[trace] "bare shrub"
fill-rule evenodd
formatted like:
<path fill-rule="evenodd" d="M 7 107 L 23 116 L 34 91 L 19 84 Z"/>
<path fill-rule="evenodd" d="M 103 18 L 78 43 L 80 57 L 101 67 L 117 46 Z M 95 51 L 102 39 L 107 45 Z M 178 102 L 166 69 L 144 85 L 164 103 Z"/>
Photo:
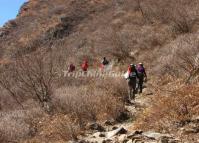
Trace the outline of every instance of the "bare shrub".
<path fill-rule="evenodd" d="M 174 42 L 165 49 L 165 56 L 161 57 L 162 67 L 162 71 L 161 75 L 166 75 L 171 76 L 175 79 L 183 79 L 185 83 L 196 82 L 198 82 L 198 73 L 199 75 L 198 68 L 199 70 L 198 63 L 198 51 L 199 53 L 198 44 L 198 38 L 197 38 L 194 33 L 193 35 L 185 36 L 181 37 Z"/>
<path fill-rule="evenodd" d="M 24 139 L 29 138 L 35 135 L 36 131 L 36 130 L 33 124 L 36 119 L 37 121 L 39 117 L 40 118 L 45 115 L 41 110 L 40 108 L 33 108 L 35 109 L 23 110 L 16 110 L 12 111 L 0 112 L 0 119 L 1 117 L 0 124 L 0 129 L 2 137 L 2 139 L 3 139 L 8 142 L 17 142 Z"/>
<path fill-rule="evenodd" d="M 59 106 L 65 114 L 70 114 L 72 118 L 77 121 L 80 126 L 83 127 L 87 122 L 91 121 L 95 121 L 98 119 L 117 118 L 117 117 L 120 113 L 120 112 L 124 111 L 124 106 L 122 100 L 115 96 L 119 96 L 118 94 L 122 93 L 121 88 L 117 90 L 117 88 L 111 88 L 110 90 L 108 84 L 101 86 L 103 87 L 96 86 L 96 85 L 92 83 L 92 85 L 87 85 L 79 87 L 73 87 L 61 89 L 57 92 L 55 99 Z"/>
<path fill-rule="evenodd" d="M 5 137 L 5 136 L 1 130 L 0 133 L 0 141 L 1 143 L 5 143 L 8 142 L 6 138 Z"/>
<path fill-rule="evenodd" d="M 152 103 L 152 106 L 144 111 L 141 116 L 137 123 L 137 128 L 140 128 L 145 130 L 149 130 L 154 129 L 161 132 L 170 132 L 176 130 L 181 124 L 183 127 L 184 123 L 185 123 L 194 117 L 199 115 L 199 97 L 198 90 L 199 88 L 196 86 L 185 86 L 168 96 L 164 96 L 160 95 L 161 93 L 158 95 L 154 97 L 154 98 L 151 103 Z"/>
<path fill-rule="evenodd" d="M 47 53 L 43 52 L 37 52 L 29 55 L 22 55 L 19 57 L 17 57 L 16 61 L 15 61 L 9 65 L 6 65 L 1 71 L 0 85 L 7 90 L 12 97 L 22 106 L 21 102 L 19 101 L 22 99 L 30 98 L 34 99 L 40 103 L 42 107 L 43 107 L 49 103 L 50 103 L 52 94 L 53 82 L 55 75 L 53 59 L 54 58 L 48 55 L 47 57 Z"/>
<path fill-rule="evenodd" d="M 79 126 L 71 121 L 68 117 L 67 119 L 65 115 L 65 118 L 61 118 L 57 119 L 59 120 L 58 124 L 55 125 L 56 130 L 57 128 L 57 132 L 61 137 L 62 139 L 67 140 L 77 140 L 77 136 L 80 134 L 80 130 L 81 131 Z"/>
<path fill-rule="evenodd" d="M 198 17 L 196 13 L 197 13 L 197 9 L 193 8 L 193 4 L 197 5 L 197 2 L 195 1 L 179 0 L 175 1 L 169 0 L 160 0 L 158 1 L 154 0 L 146 1 L 142 1 L 142 2 L 139 0 L 138 2 L 139 8 L 144 16 L 144 18 L 148 20 L 149 21 L 154 22 L 155 20 L 159 20 L 163 22 L 163 23 L 170 24 L 172 27 L 172 29 L 175 33 L 180 34 L 187 33 L 191 33 L 192 31 L 193 26 L 197 23 L 195 22 L 198 21 Z M 140 3 L 142 3 L 142 7 L 141 5 Z"/>
<path fill-rule="evenodd" d="M 69 116 L 62 114 L 55 114 L 52 116 L 47 116 L 39 120 L 39 123 L 36 124 L 38 133 L 35 137 L 30 140 L 26 140 L 29 142 L 48 142 L 50 141 L 55 142 L 59 141 L 64 142 L 70 140 L 76 140 L 78 135 L 81 133 L 81 130 L 78 124 L 74 123 L 69 117 Z"/>
<path fill-rule="evenodd" d="M 133 61 L 136 59 L 130 53 L 133 49 L 134 48 L 132 35 L 129 34 L 131 33 L 121 31 L 118 29 L 109 29 L 108 28 L 109 32 L 108 34 L 107 31 L 105 31 L 102 36 L 104 44 L 111 46 L 109 47 L 111 48 L 107 48 L 107 50 L 105 54 L 110 55 L 115 58 L 120 62 L 129 61 Z M 106 35 L 104 35 L 105 32 Z"/>

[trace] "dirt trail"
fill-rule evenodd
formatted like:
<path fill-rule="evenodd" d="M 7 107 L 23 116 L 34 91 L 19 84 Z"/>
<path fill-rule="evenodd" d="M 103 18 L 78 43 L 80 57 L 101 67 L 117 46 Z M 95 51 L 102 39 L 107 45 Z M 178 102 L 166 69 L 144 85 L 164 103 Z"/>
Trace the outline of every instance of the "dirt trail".
<path fill-rule="evenodd" d="M 178 140 L 174 139 L 172 135 L 156 133 L 151 131 L 147 132 L 143 132 L 138 130 L 134 130 L 133 125 L 133 121 L 137 118 L 138 114 L 142 112 L 145 109 L 150 106 L 150 100 L 153 95 L 153 91 L 151 86 L 150 88 L 150 83 L 145 86 L 148 87 L 144 89 L 142 94 L 137 94 L 135 101 L 132 101 L 133 104 L 129 104 L 125 106 L 129 113 L 131 118 L 122 122 L 123 123 L 115 123 L 111 121 L 106 121 L 105 123 L 97 124 L 99 123 L 94 123 L 90 126 L 92 126 L 96 128 L 92 131 L 88 131 L 88 133 L 84 136 L 80 137 L 80 140 L 75 142 L 88 143 L 160 143 L 174 142 L 173 143 L 178 142 Z"/>

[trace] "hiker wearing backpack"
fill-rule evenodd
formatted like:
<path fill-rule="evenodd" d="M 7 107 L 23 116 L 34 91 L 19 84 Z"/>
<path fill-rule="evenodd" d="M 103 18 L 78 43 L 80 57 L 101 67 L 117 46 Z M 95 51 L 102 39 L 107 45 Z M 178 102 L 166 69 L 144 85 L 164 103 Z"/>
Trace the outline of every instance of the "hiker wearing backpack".
<path fill-rule="evenodd" d="M 138 77 L 139 80 L 138 85 L 139 93 L 142 93 L 144 80 L 146 81 L 147 79 L 147 75 L 143 64 L 141 63 L 139 63 L 137 67 Z"/>
<path fill-rule="evenodd" d="M 136 83 L 138 76 L 137 69 L 136 71 L 136 66 L 134 64 L 130 64 L 132 65 L 129 65 L 128 70 L 125 76 L 126 80 L 127 78 L 129 89 L 129 100 L 130 102 L 133 98 L 133 101 L 135 99 L 136 89 Z"/>
<path fill-rule="evenodd" d="M 84 72 L 87 72 L 88 68 L 88 61 L 86 60 L 84 60 L 81 67 Z"/>
<path fill-rule="evenodd" d="M 103 70 L 108 66 L 109 62 L 106 58 L 105 56 L 102 61 L 100 66 L 101 70 Z"/>

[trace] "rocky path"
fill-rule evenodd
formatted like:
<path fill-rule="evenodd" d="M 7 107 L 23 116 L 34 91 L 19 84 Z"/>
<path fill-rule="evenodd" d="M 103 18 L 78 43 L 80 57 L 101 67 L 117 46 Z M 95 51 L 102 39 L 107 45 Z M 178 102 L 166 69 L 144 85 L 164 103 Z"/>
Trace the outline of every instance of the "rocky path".
<path fill-rule="evenodd" d="M 126 105 L 126 109 L 127 109 L 130 115 L 129 118 L 120 123 L 117 123 L 113 121 L 106 121 L 103 123 L 92 123 L 88 125 L 88 132 L 83 136 L 79 137 L 79 141 L 73 141 L 70 143 L 182 143 L 179 138 L 175 137 L 173 136 L 175 135 L 167 134 L 163 134 L 151 131 L 145 132 L 137 130 L 134 130 L 133 126 L 134 126 L 133 122 L 138 115 L 142 111 L 146 108 L 150 106 L 151 98 L 153 95 L 153 91 L 148 89 L 151 89 L 149 88 L 148 88 L 144 90 L 143 94 L 139 95 L 137 95 L 136 99 L 133 103 L 133 104 Z"/>
<path fill-rule="evenodd" d="M 127 109 L 130 115 L 130 118 L 128 118 L 121 123 L 116 123 L 113 121 L 106 121 L 103 123 L 93 123 L 88 126 L 89 130 L 86 134 L 86 135 L 79 138 L 79 141 L 72 142 L 75 143 L 77 142 L 82 143 L 160 143 L 172 143 L 179 142 L 175 139 L 174 139 L 172 135 L 164 134 L 162 134 L 150 131 L 151 132 L 145 132 L 137 130 L 133 130 L 133 121 L 140 112 L 147 107 L 150 106 L 150 98 L 153 94 L 153 92 L 148 90 L 149 89 L 145 89 L 142 95 L 137 95 L 137 96 L 135 101 L 131 101 L 134 103 L 126 106 L 126 110 Z"/>

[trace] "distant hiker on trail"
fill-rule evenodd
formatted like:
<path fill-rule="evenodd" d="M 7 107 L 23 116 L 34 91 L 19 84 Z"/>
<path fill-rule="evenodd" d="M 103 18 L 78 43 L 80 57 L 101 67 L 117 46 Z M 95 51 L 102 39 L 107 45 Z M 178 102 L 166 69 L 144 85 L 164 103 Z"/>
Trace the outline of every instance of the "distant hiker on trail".
<path fill-rule="evenodd" d="M 101 70 L 104 70 L 109 64 L 109 62 L 106 58 L 105 56 L 102 61 L 100 66 Z"/>
<path fill-rule="evenodd" d="M 138 76 L 137 69 L 136 71 L 136 66 L 134 64 L 130 64 L 132 65 L 129 65 L 127 73 L 126 72 L 125 77 L 128 81 L 129 91 L 129 100 L 130 102 L 133 98 L 133 101 L 135 99 L 136 89 L 136 83 Z"/>
<path fill-rule="evenodd" d="M 86 60 L 84 60 L 82 66 L 81 67 L 84 72 L 87 72 L 88 68 L 88 61 Z"/>
<path fill-rule="evenodd" d="M 147 78 L 147 75 L 143 64 L 141 63 L 139 63 L 137 67 L 138 76 L 139 78 L 138 77 L 139 80 L 138 85 L 139 93 L 142 93 L 143 87 L 144 78 L 146 82 Z"/>
<path fill-rule="evenodd" d="M 73 63 L 71 63 L 68 68 L 68 72 L 74 72 L 76 67 L 75 66 Z"/>

